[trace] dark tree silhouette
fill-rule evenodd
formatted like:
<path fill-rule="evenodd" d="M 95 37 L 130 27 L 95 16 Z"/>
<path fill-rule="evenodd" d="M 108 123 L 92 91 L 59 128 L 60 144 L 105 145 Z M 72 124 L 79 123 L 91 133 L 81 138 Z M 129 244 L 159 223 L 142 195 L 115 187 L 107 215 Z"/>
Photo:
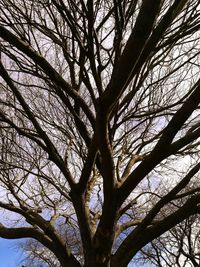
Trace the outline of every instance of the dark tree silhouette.
<path fill-rule="evenodd" d="M 200 263 L 199 242 L 200 244 L 199 231 L 199 216 L 195 215 L 189 218 L 188 218 L 179 224 L 175 227 L 171 229 L 160 237 L 153 241 L 140 252 L 137 259 L 140 263 L 152 262 L 153 266 L 162 267 L 174 266 L 179 267 L 185 267 L 189 266 L 194 267 L 198 267 Z"/>
<path fill-rule="evenodd" d="M 125 267 L 141 249 L 179 223 L 200 211 L 200 190 L 198 186 L 190 189 L 193 182 L 197 177 L 200 166 L 199 159 L 200 114 L 199 109 L 200 96 L 199 69 L 199 55 L 200 1 L 194 0 L 95 0 L 0 0 L 0 50 L 1 54 L 0 69 L 0 200 L 1 214 L 0 237 L 11 239 L 32 238 L 48 249 L 55 257 L 62 267 Z"/>

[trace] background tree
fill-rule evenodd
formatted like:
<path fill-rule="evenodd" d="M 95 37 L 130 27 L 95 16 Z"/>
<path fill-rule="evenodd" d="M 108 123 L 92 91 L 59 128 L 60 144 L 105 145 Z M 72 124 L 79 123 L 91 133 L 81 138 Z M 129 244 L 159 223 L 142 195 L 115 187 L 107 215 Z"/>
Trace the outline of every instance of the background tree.
<path fill-rule="evenodd" d="M 199 242 L 200 241 L 199 236 L 199 218 L 196 216 L 192 216 L 176 226 L 162 236 L 157 239 L 153 241 L 142 250 L 136 261 L 140 263 L 152 262 L 153 266 L 163 267 L 168 266 L 186 267 L 188 266 L 195 267 L 199 266 L 200 261 Z"/>
<path fill-rule="evenodd" d="M 0 143 L 1 219 L 0 236 L 8 239 L 33 238 L 53 253 L 62 267 L 68 266 L 103 267 L 113 266 L 125 267 L 144 246 L 187 218 L 200 212 L 200 187 L 190 190 L 193 180 L 198 179 L 199 164 L 199 143 L 200 129 L 199 118 L 200 86 L 198 78 L 199 68 L 199 53 L 200 3 L 196 0 L 138 0 L 134 1 L 124 0 L 109 1 L 105 0 L 69 0 L 34 0 L 0 0 L 0 23 L 1 53 L 0 74 L 1 78 L 0 105 L 1 136 Z M 179 199 L 181 204 L 176 204 Z"/>

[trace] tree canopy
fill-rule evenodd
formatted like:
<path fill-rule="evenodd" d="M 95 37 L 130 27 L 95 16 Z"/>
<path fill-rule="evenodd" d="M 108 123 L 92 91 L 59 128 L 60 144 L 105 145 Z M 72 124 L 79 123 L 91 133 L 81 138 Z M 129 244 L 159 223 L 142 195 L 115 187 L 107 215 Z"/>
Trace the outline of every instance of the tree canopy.
<path fill-rule="evenodd" d="M 199 213 L 200 205 L 199 169 L 200 105 L 199 59 L 200 47 L 199 37 L 200 19 L 200 1 L 196 0 L 58 0 L 0 0 L 0 173 L 0 210 L 1 216 L 0 237 L 10 239 L 33 238 L 39 248 L 43 246 L 53 255 L 59 267 L 126 267 L 140 250 L 181 222 Z"/>

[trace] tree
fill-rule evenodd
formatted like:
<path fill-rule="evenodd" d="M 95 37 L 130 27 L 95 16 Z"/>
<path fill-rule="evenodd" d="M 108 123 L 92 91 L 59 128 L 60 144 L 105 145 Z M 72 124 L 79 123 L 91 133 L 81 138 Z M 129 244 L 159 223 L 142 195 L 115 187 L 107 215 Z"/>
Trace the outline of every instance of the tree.
<path fill-rule="evenodd" d="M 200 86 L 198 78 L 199 66 L 199 52 L 200 4 L 198 0 L 118 0 L 114 1 L 54 0 L 0 0 L 0 20 L 1 56 L 0 71 L 1 81 L 0 102 L 1 138 L 0 145 L 1 217 L 0 236 L 8 239 L 33 238 L 53 253 L 62 267 L 68 266 L 75 267 L 125 267 L 143 247 L 189 217 L 199 213 L 200 193 L 199 187 L 190 190 L 190 186 L 197 177 L 200 166 L 199 159 L 199 143 L 200 129 L 199 118 Z M 179 199 L 181 205 L 176 204 Z"/>
<path fill-rule="evenodd" d="M 162 236 L 155 240 L 151 242 L 148 246 L 143 249 L 141 254 L 138 257 L 137 261 L 145 263 L 146 262 L 152 262 L 154 266 L 162 267 L 167 266 L 187 267 L 188 266 L 195 267 L 199 266 L 199 229 L 198 224 L 200 219 L 195 217 L 197 216 L 192 216 L 173 228 Z"/>
<path fill-rule="evenodd" d="M 38 242 L 33 239 L 32 239 L 25 242 L 21 242 L 20 244 L 17 244 L 17 248 L 22 250 L 22 254 L 23 253 L 19 263 L 19 265 L 20 267 L 22 262 L 24 264 L 24 266 L 41 267 L 59 267 L 60 265 L 57 259 L 53 253 L 45 247 L 43 246 Z"/>

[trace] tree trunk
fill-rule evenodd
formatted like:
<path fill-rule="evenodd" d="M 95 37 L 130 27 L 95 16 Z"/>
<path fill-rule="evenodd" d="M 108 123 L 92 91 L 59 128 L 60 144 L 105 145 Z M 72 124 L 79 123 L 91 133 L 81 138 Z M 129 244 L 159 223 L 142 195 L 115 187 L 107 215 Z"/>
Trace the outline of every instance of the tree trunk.
<path fill-rule="evenodd" d="M 111 265 L 110 264 L 110 260 L 105 262 L 103 261 L 91 260 L 91 261 L 85 264 L 84 267 L 110 267 Z"/>
<path fill-rule="evenodd" d="M 63 261 L 65 260 L 60 260 L 61 266 L 64 267 L 81 267 L 80 263 L 74 258 L 72 256 L 70 259 Z"/>
<path fill-rule="evenodd" d="M 84 267 L 110 267 L 111 265 L 111 254 L 109 253 L 108 252 L 106 256 L 103 255 L 105 255 L 102 251 L 102 254 L 99 250 L 98 252 L 94 250 L 85 261 Z"/>
<path fill-rule="evenodd" d="M 82 266 L 76 258 L 72 255 L 66 255 L 66 253 L 56 251 L 58 252 L 56 253 L 54 253 L 58 259 L 62 267 L 82 267 Z"/>

